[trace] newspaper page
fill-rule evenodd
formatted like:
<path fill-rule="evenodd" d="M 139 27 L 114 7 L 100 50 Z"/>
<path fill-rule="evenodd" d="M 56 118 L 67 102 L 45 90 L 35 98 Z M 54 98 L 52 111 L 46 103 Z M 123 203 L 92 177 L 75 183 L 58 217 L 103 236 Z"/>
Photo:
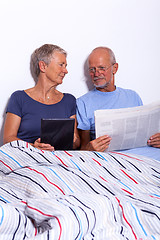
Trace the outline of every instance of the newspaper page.
<path fill-rule="evenodd" d="M 127 149 L 135 148 L 145 146 L 147 145 L 147 141 L 150 137 L 156 133 L 160 132 L 160 101 L 146 105 L 136 107 L 116 109 L 111 109 L 97 110 L 94 112 L 95 118 L 95 128 L 96 138 L 105 135 L 109 135 L 112 139 L 108 149 L 106 151 L 122 150 Z"/>

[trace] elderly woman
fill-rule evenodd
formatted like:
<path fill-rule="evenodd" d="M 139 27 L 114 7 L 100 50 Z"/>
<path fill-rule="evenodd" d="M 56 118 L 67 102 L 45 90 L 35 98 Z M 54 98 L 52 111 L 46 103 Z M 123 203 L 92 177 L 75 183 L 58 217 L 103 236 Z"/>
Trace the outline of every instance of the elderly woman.
<path fill-rule="evenodd" d="M 62 93 L 55 88 L 64 81 L 62 80 L 68 72 L 66 68 L 67 64 L 66 58 L 67 54 L 63 49 L 58 46 L 50 44 L 46 44 L 35 50 L 31 56 L 31 60 L 30 64 L 32 76 L 33 76 L 37 84 L 32 88 L 25 90 L 17 91 L 12 94 L 8 104 L 6 118 L 4 128 L 4 136 L 3 138 L 4 144 L 12 141 L 20 139 L 29 142 L 33 146 L 40 149 L 52 151 L 54 150 L 54 147 L 49 144 L 41 143 L 40 134 L 41 118 L 74 118 L 75 120 L 74 138 L 73 143 L 73 150 L 80 146 L 80 142 L 77 130 L 76 111 L 76 100 L 74 96 L 70 94 L 66 93 Z"/>

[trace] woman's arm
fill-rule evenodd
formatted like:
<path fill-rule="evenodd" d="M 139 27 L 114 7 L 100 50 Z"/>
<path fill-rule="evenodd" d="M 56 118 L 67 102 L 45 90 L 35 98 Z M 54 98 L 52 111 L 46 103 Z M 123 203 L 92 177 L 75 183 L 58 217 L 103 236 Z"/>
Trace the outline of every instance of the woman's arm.
<path fill-rule="evenodd" d="M 20 125 L 21 119 L 19 116 L 12 113 L 7 112 L 4 127 L 3 142 L 4 144 L 15 140 L 19 140 L 19 138 L 17 136 L 18 130 Z"/>
<path fill-rule="evenodd" d="M 80 145 L 80 139 L 77 128 L 77 122 L 76 115 L 73 115 L 69 118 L 74 118 L 75 119 L 74 134 L 73 145 L 73 149 L 78 149 Z"/>
<path fill-rule="evenodd" d="M 8 112 L 6 116 L 6 118 L 4 126 L 3 142 L 4 144 L 15 140 L 20 140 L 17 136 L 18 130 L 21 122 L 21 118 L 19 116 Z M 37 149 L 52 151 L 54 150 L 54 147 L 49 144 L 41 143 L 39 138 L 33 143 L 28 143 L 34 147 L 39 148 Z"/>

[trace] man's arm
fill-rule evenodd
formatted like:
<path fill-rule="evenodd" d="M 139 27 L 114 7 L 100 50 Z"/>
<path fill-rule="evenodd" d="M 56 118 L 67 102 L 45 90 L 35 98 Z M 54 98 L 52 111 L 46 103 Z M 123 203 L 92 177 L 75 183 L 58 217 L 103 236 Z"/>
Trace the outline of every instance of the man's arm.
<path fill-rule="evenodd" d="M 153 135 L 149 138 L 149 139 L 147 143 L 148 143 L 148 145 L 153 147 L 160 148 L 160 133 L 158 133 Z"/>
<path fill-rule="evenodd" d="M 108 135 L 106 135 L 99 137 L 98 138 L 91 141 L 90 140 L 90 131 L 88 130 L 79 130 L 79 133 L 81 141 L 81 148 L 79 149 L 83 150 L 94 151 L 98 151 L 102 152 L 106 150 L 108 147 L 110 143 L 111 139 Z"/>
<path fill-rule="evenodd" d="M 76 115 L 73 115 L 69 118 L 74 118 L 75 119 L 74 134 L 73 145 L 73 149 L 78 149 L 80 146 L 80 138 L 78 132 L 77 126 L 77 122 Z"/>

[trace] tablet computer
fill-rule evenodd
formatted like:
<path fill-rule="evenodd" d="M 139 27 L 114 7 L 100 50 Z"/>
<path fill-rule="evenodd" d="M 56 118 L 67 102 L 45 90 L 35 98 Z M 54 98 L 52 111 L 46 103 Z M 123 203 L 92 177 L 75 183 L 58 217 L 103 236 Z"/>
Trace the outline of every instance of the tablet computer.
<path fill-rule="evenodd" d="M 73 149 L 73 145 L 74 129 L 75 119 L 71 118 L 63 118 L 61 119 L 41 119 L 41 134 L 40 139 L 41 137 L 41 142 L 51 144 L 55 149 L 56 150 L 71 150 Z"/>

